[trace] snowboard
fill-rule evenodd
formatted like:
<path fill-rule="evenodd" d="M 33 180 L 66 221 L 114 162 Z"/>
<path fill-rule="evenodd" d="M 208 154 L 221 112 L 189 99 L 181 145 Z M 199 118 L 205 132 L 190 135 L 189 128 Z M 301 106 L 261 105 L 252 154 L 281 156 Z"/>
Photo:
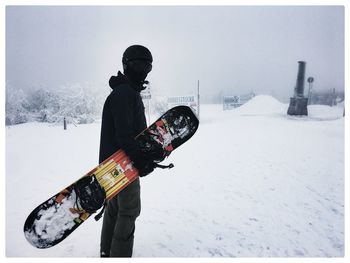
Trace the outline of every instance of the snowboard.
<path fill-rule="evenodd" d="M 35 247 L 40 248 L 48 248 L 57 244 L 63 240 L 82 224 L 94 213 L 104 206 L 106 201 L 111 199 L 136 179 L 139 173 L 123 150 L 119 150 L 78 180 L 73 183 L 42 203 L 33 210 L 27 218 L 24 225 L 24 235 L 28 242 Z M 158 164 L 171 154 L 170 153 L 191 138 L 198 128 L 199 121 L 195 114 L 190 107 L 184 106 L 178 106 L 169 110 L 135 138 L 142 152 L 155 162 L 160 168 L 169 167 Z M 94 218 L 98 220 L 102 213 Z"/>

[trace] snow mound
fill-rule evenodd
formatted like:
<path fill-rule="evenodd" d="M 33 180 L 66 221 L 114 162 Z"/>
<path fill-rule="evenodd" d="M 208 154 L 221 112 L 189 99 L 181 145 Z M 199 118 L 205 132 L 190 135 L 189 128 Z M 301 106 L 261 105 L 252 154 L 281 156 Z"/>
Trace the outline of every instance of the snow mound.
<path fill-rule="evenodd" d="M 309 105 L 308 108 L 308 116 L 313 119 L 326 120 L 332 120 L 339 119 L 343 117 L 344 109 L 345 108 L 341 105 L 336 106 L 332 107 L 327 105 Z"/>
<path fill-rule="evenodd" d="M 238 112 L 244 115 L 251 115 L 282 114 L 286 114 L 288 105 L 282 103 L 273 97 L 268 95 L 258 95 L 253 98 L 243 105 L 237 109 Z"/>

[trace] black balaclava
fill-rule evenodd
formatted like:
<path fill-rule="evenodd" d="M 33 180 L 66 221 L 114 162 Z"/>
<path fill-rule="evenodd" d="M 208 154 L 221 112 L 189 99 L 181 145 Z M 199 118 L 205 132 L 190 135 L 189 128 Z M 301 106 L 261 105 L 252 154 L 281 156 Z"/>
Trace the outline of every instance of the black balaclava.
<path fill-rule="evenodd" d="M 152 65 L 153 59 L 151 52 L 145 47 L 140 45 L 134 45 L 127 48 L 124 53 L 122 63 L 123 61 L 124 74 L 130 81 L 138 85 L 142 85 L 147 83 L 145 80 L 148 74 L 152 69 Z"/>

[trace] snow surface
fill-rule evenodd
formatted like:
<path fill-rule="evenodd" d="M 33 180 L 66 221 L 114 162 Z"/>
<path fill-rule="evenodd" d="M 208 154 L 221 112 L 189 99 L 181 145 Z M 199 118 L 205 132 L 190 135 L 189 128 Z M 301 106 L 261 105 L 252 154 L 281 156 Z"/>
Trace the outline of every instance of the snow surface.
<path fill-rule="evenodd" d="M 134 253 L 136 257 L 344 257 L 344 130 L 343 107 L 309 106 L 309 117 L 291 117 L 286 115 L 288 105 L 281 103 L 269 96 L 257 96 L 242 107 L 229 111 L 222 111 L 222 105 L 202 105 L 200 127 L 193 138 L 170 156 L 164 163 L 174 162 L 175 168 L 168 170 L 156 170 L 153 174 L 141 179 L 142 211 L 136 225 Z M 65 132 L 62 127 L 39 123 L 28 123 L 6 128 L 6 255 L 10 257 L 98 257 L 100 233 L 102 221 L 96 222 L 91 218 L 54 248 L 36 249 L 27 242 L 23 233 L 23 224 L 28 214 L 39 204 L 97 165 L 100 129 L 100 123 L 71 126 Z"/>

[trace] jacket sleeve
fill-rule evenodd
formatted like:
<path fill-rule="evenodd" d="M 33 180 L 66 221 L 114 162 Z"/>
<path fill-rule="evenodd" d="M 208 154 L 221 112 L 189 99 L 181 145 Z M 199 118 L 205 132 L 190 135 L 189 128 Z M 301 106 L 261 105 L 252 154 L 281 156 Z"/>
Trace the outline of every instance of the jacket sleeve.
<path fill-rule="evenodd" d="M 112 113 L 115 130 L 115 135 L 114 133 L 115 140 L 120 147 L 122 149 L 128 154 L 131 159 L 133 159 L 132 157 L 139 154 L 140 152 L 139 148 L 134 138 L 135 137 L 134 130 L 134 118 L 133 109 L 135 105 L 135 100 L 133 92 L 127 87 L 115 89 L 110 95 L 110 99 L 109 103 L 110 109 Z"/>

